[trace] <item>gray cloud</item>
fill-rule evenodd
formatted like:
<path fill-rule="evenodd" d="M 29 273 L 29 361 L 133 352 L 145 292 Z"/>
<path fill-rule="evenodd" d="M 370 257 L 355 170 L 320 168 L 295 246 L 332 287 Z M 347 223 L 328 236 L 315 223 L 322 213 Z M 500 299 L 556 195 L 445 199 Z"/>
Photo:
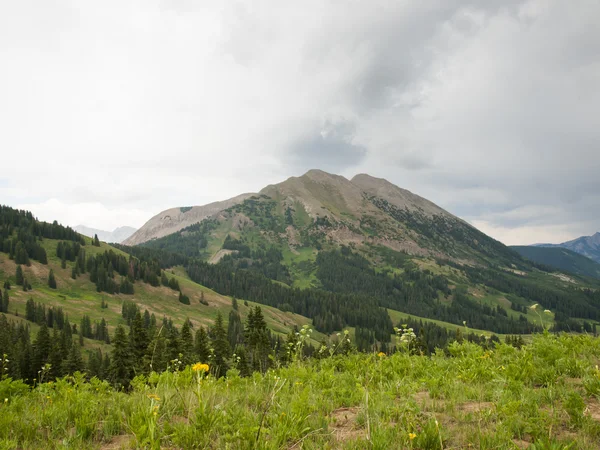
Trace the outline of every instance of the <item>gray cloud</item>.
<path fill-rule="evenodd" d="M 600 29 L 596 26 L 600 11 L 598 1 L 524 0 L 439 0 L 432 2 L 281 1 L 199 2 L 168 0 L 151 3 L 110 0 L 103 3 L 28 0 L 0 5 L 0 58 L 7 63 L 0 75 L 0 118 L 4 130 L 0 137 L 4 163 L 12 168 L 0 176 L 2 202 L 29 206 L 51 217 L 106 228 L 127 224 L 140 226 L 146 218 L 167 207 L 208 202 L 259 188 L 314 167 L 349 175 L 365 171 L 382 177 L 428 198 L 509 243 L 562 239 L 600 230 L 600 131 L 597 125 L 600 101 Z"/>

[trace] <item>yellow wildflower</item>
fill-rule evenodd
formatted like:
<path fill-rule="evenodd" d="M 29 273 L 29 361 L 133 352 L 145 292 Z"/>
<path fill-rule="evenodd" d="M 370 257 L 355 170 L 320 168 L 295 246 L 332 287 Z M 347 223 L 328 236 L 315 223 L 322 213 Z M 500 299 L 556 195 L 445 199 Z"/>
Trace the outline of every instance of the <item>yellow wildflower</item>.
<path fill-rule="evenodd" d="M 197 363 L 192 366 L 192 370 L 196 372 L 207 372 L 209 371 L 209 367 L 208 364 L 198 363 Z"/>
<path fill-rule="evenodd" d="M 384 352 L 380 352 L 376 355 L 381 358 L 386 356 L 386 354 Z"/>
<path fill-rule="evenodd" d="M 159 396 L 155 394 L 148 394 L 147 397 L 152 400 L 159 401 L 161 400 Z"/>
<path fill-rule="evenodd" d="M 409 438 L 411 441 L 415 439 L 416 438 L 416 434 L 411 432 L 410 434 L 409 432 Z"/>

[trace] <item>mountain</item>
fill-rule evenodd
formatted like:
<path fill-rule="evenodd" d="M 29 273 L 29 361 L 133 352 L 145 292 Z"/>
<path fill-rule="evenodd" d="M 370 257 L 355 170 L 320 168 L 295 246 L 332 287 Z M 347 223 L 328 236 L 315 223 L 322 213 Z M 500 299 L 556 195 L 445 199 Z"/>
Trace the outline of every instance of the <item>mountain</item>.
<path fill-rule="evenodd" d="M 160 213 L 153 217 L 145 224 L 133 234 L 122 242 L 126 245 L 137 245 L 147 241 L 165 236 L 176 232 L 188 226 L 198 223 L 207 218 L 225 209 L 242 202 L 254 194 L 243 194 L 236 197 L 223 201 L 216 202 L 201 206 L 171 208 Z"/>
<path fill-rule="evenodd" d="M 596 232 L 593 236 L 583 236 L 576 239 L 559 244 L 536 244 L 535 247 L 559 247 L 566 248 L 589 258 L 599 263 L 600 263 L 600 232 Z"/>
<path fill-rule="evenodd" d="M 77 226 L 73 229 L 84 236 L 93 237 L 97 234 L 99 239 L 104 242 L 115 243 L 120 243 L 129 238 L 132 234 L 136 232 L 135 228 L 127 226 L 119 227 L 112 231 L 113 232 L 93 228 L 82 225 Z"/>
<path fill-rule="evenodd" d="M 578 275 L 592 277 L 600 279 L 600 264 L 593 260 L 587 257 L 566 248 L 558 247 L 530 246 L 512 246 L 510 247 L 529 260 Z"/>
<path fill-rule="evenodd" d="M 317 170 L 312 170 L 304 174 L 264 188 L 256 194 L 249 194 L 198 222 L 173 233 L 146 241 L 143 248 L 180 254 L 189 259 L 185 267 L 191 279 L 222 294 L 244 298 L 310 317 L 317 328 L 324 332 L 333 332 L 347 326 L 370 333 L 378 340 L 383 339 L 388 327 L 383 309 L 459 325 L 466 320 L 472 327 L 502 333 L 521 333 L 539 325 L 539 317 L 526 306 L 537 303 L 556 313 L 556 329 L 575 329 L 585 320 L 600 314 L 600 309 L 593 305 L 593 293 L 573 290 L 571 281 L 557 277 L 552 270 L 538 266 L 439 206 L 383 179 L 361 174 L 351 179 Z M 589 281 L 573 281 L 585 287 Z"/>

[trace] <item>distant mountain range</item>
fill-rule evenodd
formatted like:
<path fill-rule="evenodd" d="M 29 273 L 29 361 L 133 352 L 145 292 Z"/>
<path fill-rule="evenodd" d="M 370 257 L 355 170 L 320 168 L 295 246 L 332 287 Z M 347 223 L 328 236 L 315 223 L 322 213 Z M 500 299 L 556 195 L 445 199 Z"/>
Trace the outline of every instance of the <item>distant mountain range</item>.
<path fill-rule="evenodd" d="M 535 244 L 534 247 L 557 247 L 566 248 L 589 258 L 599 263 L 600 263 L 600 231 L 591 236 L 583 236 L 576 239 L 559 244 Z"/>
<path fill-rule="evenodd" d="M 524 246 L 510 246 L 524 257 L 534 262 L 565 271 L 578 275 L 588 276 L 600 279 L 600 264 L 593 260 L 583 255 L 562 247 Z"/>
<path fill-rule="evenodd" d="M 136 232 L 136 228 L 125 226 L 119 227 L 112 231 L 101 230 L 85 226 L 86 225 L 79 225 L 75 227 L 74 226 L 74 230 L 83 235 L 90 237 L 94 237 L 95 234 L 97 234 L 99 239 L 104 242 L 111 243 L 121 243 L 128 238 L 134 233 Z"/>

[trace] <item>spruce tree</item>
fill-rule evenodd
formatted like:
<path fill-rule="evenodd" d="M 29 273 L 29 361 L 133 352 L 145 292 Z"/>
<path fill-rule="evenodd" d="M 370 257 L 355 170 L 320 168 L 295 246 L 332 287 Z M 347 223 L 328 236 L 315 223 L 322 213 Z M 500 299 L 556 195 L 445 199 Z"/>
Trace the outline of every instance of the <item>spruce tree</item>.
<path fill-rule="evenodd" d="M 50 353 L 49 358 L 49 363 L 51 364 L 51 368 L 50 372 L 53 379 L 57 379 L 64 375 L 62 370 L 63 360 L 64 359 L 63 354 L 60 334 L 57 328 L 53 328 L 52 341 Z"/>
<path fill-rule="evenodd" d="M 181 332 L 181 341 L 182 363 L 185 365 L 190 365 L 194 363 L 194 341 L 191 329 L 191 322 L 187 318 L 182 327 Z"/>
<path fill-rule="evenodd" d="M 71 348 L 67 357 L 63 363 L 63 370 L 64 374 L 72 374 L 78 371 L 83 371 L 84 365 L 80 349 L 80 347 L 77 343 L 73 342 Z"/>
<path fill-rule="evenodd" d="M 242 344 L 243 340 L 243 327 L 239 312 L 234 308 L 229 312 L 228 329 L 227 333 L 228 335 L 228 340 L 231 348 L 236 348 L 237 344 Z"/>
<path fill-rule="evenodd" d="M 134 366 L 137 373 L 143 372 L 143 358 L 146 353 L 148 345 L 148 338 L 146 330 L 144 326 L 142 317 L 138 309 L 130 327 L 129 338 L 131 347 L 132 355 L 134 359 Z"/>
<path fill-rule="evenodd" d="M 270 341 L 270 335 L 263 316 L 261 308 L 258 306 L 250 310 L 247 320 L 246 329 L 244 335 L 250 364 L 252 369 L 258 371 L 266 371 L 269 366 L 269 355 L 271 350 Z"/>
<path fill-rule="evenodd" d="M 206 363 L 208 362 L 210 354 L 210 350 L 209 339 L 204 327 L 200 326 L 195 336 L 195 345 L 194 343 L 195 354 L 197 362 Z"/>
<path fill-rule="evenodd" d="M 92 245 L 98 247 L 100 247 L 100 242 L 98 237 L 97 234 L 95 234 L 93 240 Z"/>
<path fill-rule="evenodd" d="M 48 280 L 48 286 L 52 289 L 56 289 L 57 286 L 56 281 L 53 270 L 51 269 L 49 273 Z"/>
<path fill-rule="evenodd" d="M 224 376 L 229 368 L 228 360 L 231 355 L 231 349 L 227 337 L 227 333 L 224 327 L 222 316 L 219 311 L 216 317 L 214 326 L 212 329 L 212 333 L 213 339 L 212 339 L 214 372 L 217 377 Z"/>
<path fill-rule="evenodd" d="M 45 321 L 42 323 L 33 346 L 32 368 L 35 376 L 37 376 L 37 373 L 42 370 L 44 366 L 48 361 L 51 349 L 51 343 L 49 331 Z"/>
<path fill-rule="evenodd" d="M 125 330 L 121 325 L 117 325 L 112 343 L 113 347 L 111 354 L 109 373 L 109 380 L 118 388 L 128 388 L 130 382 L 132 378 L 134 369 L 134 364 L 133 357 L 129 340 L 126 335 Z"/>
<path fill-rule="evenodd" d="M 20 264 L 16 266 L 16 284 L 19 285 L 23 285 L 24 281 L 24 277 L 22 267 Z"/>
<path fill-rule="evenodd" d="M 4 289 L 2 297 L 2 299 L 0 307 L 0 312 L 7 313 L 8 313 L 9 303 L 9 294 L 7 289 Z"/>

